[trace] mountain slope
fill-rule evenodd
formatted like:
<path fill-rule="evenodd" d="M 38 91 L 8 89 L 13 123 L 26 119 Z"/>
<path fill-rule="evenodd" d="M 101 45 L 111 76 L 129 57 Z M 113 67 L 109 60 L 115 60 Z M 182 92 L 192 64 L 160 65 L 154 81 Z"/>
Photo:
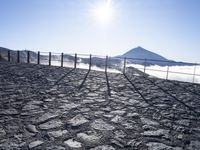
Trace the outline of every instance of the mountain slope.
<path fill-rule="evenodd" d="M 130 61 L 128 62 L 144 65 L 144 64 L 149 65 L 158 65 L 163 66 L 167 65 L 167 63 L 168 59 L 162 56 L 150 51 L 143 48 L 139 46 L 139 47 L 134 48 L 125 53 L 126 54 L 121 55 L 121 57 L 132 58 L 127 60 Z M 146 61 L 145 63 L 145 59 L 147 59 Z"/>
<path fill-rule="evenodd" d="M 124 57 L 131 58 L 144 59 L 148 59 L 157 60 L 166 61 L 168 60 L 164 57 L 155 53 L 145 49 L 141 47 L 138 47 L 134 48 L 130 50 L 121 56 Z"/>

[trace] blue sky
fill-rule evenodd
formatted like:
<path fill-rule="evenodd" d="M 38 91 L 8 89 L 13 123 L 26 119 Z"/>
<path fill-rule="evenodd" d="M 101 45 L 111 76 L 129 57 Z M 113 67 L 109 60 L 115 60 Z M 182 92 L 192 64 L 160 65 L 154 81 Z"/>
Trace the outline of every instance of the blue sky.
<path fill-rule="evenodd" d="M 193 62 L 200 62 L 200 0 L 112 0 L 113 17 L 109 24 L 105 25 L 100 24 L 92 13 L 94 9 L 106 0 L 0 0 L 0 46 L 15 49 L 28 49 L 38 51 L 51 51 L 55 52 L 96 54 L 99 55 L 117 55 L 122 54 L 135 47 L 140 46 L 174 60 Z"/>

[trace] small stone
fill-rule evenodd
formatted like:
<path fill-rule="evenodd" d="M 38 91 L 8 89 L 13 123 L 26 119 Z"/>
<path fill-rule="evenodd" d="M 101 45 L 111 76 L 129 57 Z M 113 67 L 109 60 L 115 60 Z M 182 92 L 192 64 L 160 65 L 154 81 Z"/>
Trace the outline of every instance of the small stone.
<path fill-rule="evenodd" d="M 87 134 L 85 133 L 81 133 L 77 134 L 77 137 L 81 139 L 86 142 L 92 143 L 97 142 L 100 140 L 101 136 L 96 134 L 97 133 L 90 132 L 92 133 L 88 132 Z"/>
<path fill-rule="evenodd" d="M 94 148 L 89 149 L 91 150 L 115 150 L 115 148 L 111 146 L 107 145 L 101 145 L 103 146 L 98 146 Z"/>
<path fill-rule="evenodd" d="M 94 103 L 96 101 L 92 100 L 83 100 L 84 105 L 85 104 Z"/>
<path fill-rule="evenodd" d="M 128 112 L 127 117 L 138 117 L 140 115 L 137 113 L 129 113 Z"/>
<path fill-rule="evenodd" d="M 104 114 L 103 116 L 107 118 L 112 118 L 114 116 L 110 114 Z"/>
<path fill-rule="evenodd" d="M 119 147 L 123 148 L 124 147 L 123 144 L 122 144 L 118 141 L 114 139 L 111 139 L 111 143 L 117 145 Z"/>
<path fill-rule="evenodd" d="M 183 134 L 179 134 L 177 138 L 181 140 L 182 138 L 183 140 Z"/>
<path fill-rule="evenodd" d="M 112 126 L 113 125 L 108 124 L 102 120 L 100 119 L 98 119 L 94 121 L 91 125 L 92 128 L 99 130 L 113 130 L 116 128 Z"/>
<path fill-rule="evenodd" d="M 137 147 L 143 142 L 139 141 L 138 141 L 134 139 L 131 140 L 126 144 L 132 147 Z"/>
<path fill-rule="evenodd" d="M 71 124 L 73 126 L 79 126 L 88 122 L 90 122 L 85 118 L 82 116 L 84 115 L 79 114 L 77 115 L 73 118 L 69 120 L 69 124 Z"/>
<path fill-rule="evenodd" d="M 105 102 L 106 100 L 105 99 L 101 99 L 97 98 L 96 100 L 95 98 L 95 102 Z"/>
<path fill-rule="evenodd" d="M 112 111 L 109 113 L 113 114 L 122 115 L 126 112 L 122 110 L 117 110 L 116 111 Z"/>
<path fill-rule="evenodd" d="M 80 104 L 70 103 L 71 104 L 67 104 L 59 106 L 60 109 L 63 109 L 67 111 L 68 110 L 70 110 L 76 108 L 80 106 Z"/>
<path fill-rule="evenodd" d="M 146 131 L 142 134 L 145 136 L 163 136 L 166 135 L 164 136 L 168 135 L 169 131 L 168 130 L 158 129 L 160 130 L 152 131 Z"/>
<path fill-rule="evenodd" d="M 43 100 L 46 102 L 51 102 L 55 100 L 54 98 L 48 98 Z"/>
<path fill-rule="evenodd" d="M 150 142 L 146 144 L 148 146 L 148 150 L 171 150 L 174 149 L 170 146 L 168 146 L 162 143 L 152 142 Z"/>
<path fill-rule="evenodd" d="M 32 149 L 39 146 L 43 144 L 44 142 L 38 140 L 38 141 L 31 142 L 29 145 L 29 148 Z"/>
<path fill-rule="evenodd" d="M 58 114 L 52 113 L 46 112 L 48 113 L 43 114 L 42 116 L 37 119 L 37 123 L 41 123 L 49 120 L 54 118 L 58 116 Z"/>
<path fill-rule="evenodd" d="M 39 125 L 39 128 L 45 130 L 47 130 L 57 128 L 62 126 L 64 124 L 59 120 L 52 120 L 50 121 L 49 121 L 45 123 Z"/>
<path fill-rule="evenodd" d="M 66 130 L 59 130 L 57 131 L 53 131 L 49 132 L 49 135 L 54 137 L 55 138 L 61 137 L 62 136 L 68 133 L 68 131 Z"/>
<path fill-rule="evenodd" d="M 17 109 L 11 108 L 9 109 L 5 109 L 7 110 L 0 111 L 0 115 L 16 115 L 20 113 L 16 110 Z"/>
<path fill-rule="evenodd" d="M 136 105 L 140 103 L 138 100 L 130 99 L 129 102 L 130 103 L 133 105 Z"/>
<path fill-rule="evenodd" d="M 112 122 L 117 123 L 119 123 L 124 119 L 120 116 L 118 115 L 116 116 L 112 119 L 111 120 Z"/>
<path fill-rule="evenodd" d="M 59 94 L 58 97 L 61 98 L 67 96 L 64 94 Z"/>
<path fill-rule="evenodd" d="M 145 118 L 141 118 L 141 122 L 144 124 L 155 126 L 158 126 L 160 124 L 158 122 Z"/>
<path fill-rule="evenodd" d="M 40 107 L 36 105 L 35 105 L 28 104 L 24 106 L 22 110 L 23 111 L 28 111 L 38 109 L 40 109 Z"/>
<path fill-rule="evenodd" d="M 74 140 L 74 139 L 70 139 L 64 142 L 64 144 L 65 144 L 72 148 L 81 148 L 82 146 L 83 145 L 79 142 Z"/>
<path fill-rule="evenodd" d="M 118 130 L 113 133 L 115 133 L 115 137 L 118 138 L 125 138 L 126 134 L 125 132 L 121 130 Z"/>
<path fill-rule="evenodd" d="M 177 122 L 176 120 L 177 124 L 185 126 L 189 126 L 190 124 L 190 120 L 184 119 L 180 120 L 177 120 Z"/>
<path fill-rule="evenodd" d="M 6 133 L 3 128 L 0 128 L 0 139 L 4 137 L 6 134 Z"/>
<path fill-rule="evenodd" d="M 91 97 L 97 97 L 100 96 L 96 93 L 89 93 L 88 96 Z"/>
<path fill-rule="evenodd" d="M 153 126 L 146 124 L 142 126 L 143 130 L 147 131 L 148 130 L 155 130 L 157 129 Z"/>
<path fill-rule="evenodd" d="M 37 130 L 35 125 L 28 125 L 27 128 L 27 130 L 33 133 L 37 133 L 39 131 Z"/>
<path fill-rule="evenodd" d="M 189 150 L 200 150 L 200 141 L 191 141 L 189 146 L 188 149 Z"/>

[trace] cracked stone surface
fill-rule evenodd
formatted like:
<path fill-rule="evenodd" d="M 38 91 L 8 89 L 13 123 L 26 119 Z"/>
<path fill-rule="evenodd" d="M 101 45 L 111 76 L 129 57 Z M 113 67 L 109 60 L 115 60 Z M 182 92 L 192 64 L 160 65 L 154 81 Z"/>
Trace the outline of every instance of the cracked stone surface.
<path fill-rule="evenodd" d="M 90 71 L 84 83 L 82 88 L 79 88 L 87 74 L 88 70 L 67 68 L 30 64 L 22 64 L 0 63 L 0 149 L 4 150 L 11 149 L 29 149 L 88 150 L 141 150 L 200 150 L 200 85 L 182 82 L 162 80 L 150 77 L 136 76 L 127 71 L 129 82 L 123 74 L 108 73 L 108 79 L 111 96 L 108 96 L 108 90 L 105 72 Z"/>

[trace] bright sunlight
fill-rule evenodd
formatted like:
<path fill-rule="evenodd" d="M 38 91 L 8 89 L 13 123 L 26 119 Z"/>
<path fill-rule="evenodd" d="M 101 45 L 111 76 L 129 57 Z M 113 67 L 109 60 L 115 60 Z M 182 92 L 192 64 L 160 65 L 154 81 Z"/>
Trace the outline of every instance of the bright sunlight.
<path fill-rule="evenodd" d="M 109 23 L 109 21 L 110 23 L 113 17 L 113 12 L 112 3 L 111 1 L 113 0 L 106 0 L 104 1 L 103 2 L 103 3 L 98 4 L 94 10 L 93 14 L 96 20 L 100 23 L 104 25 Z"/>

